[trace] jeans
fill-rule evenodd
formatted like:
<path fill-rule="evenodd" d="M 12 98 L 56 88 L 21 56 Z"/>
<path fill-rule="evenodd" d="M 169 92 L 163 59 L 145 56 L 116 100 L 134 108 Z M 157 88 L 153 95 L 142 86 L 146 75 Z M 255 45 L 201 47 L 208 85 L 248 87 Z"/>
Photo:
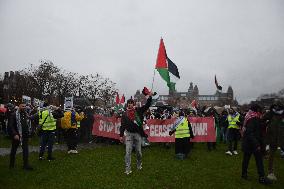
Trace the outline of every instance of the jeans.
<path fill-rule="evenodd" d="M 131 169 L 131 156 L 133 145 L 135 146 L 136 155 L 137 161 L 137 167 L 140 167 L 142 164 L 142 155 L 141 146 L 142 136 L 141 138 L 140 134 L 136 133 L 124 132 L 126 133 L 125 140 L 126 149 L 125 160 L 126 171 L 130 171 Z"/>
<path fill-rule="evenodd" d="M 222 127 L 220 131 L 220 138 L 223 143 L 226 143 L 227 141 L 227 128 L 223 127 Z"/>
<path fill-rule="evenodd" d="M 52 156 L 52 151 L 55 138 L 55 130 L 49 131 L 44 130 L 42 133 L 40 141 L 40 150 L 39 155 L 41 158 L 44 154 L 46 146 L 48 146 L 48 158 L 51 158 Z"/>

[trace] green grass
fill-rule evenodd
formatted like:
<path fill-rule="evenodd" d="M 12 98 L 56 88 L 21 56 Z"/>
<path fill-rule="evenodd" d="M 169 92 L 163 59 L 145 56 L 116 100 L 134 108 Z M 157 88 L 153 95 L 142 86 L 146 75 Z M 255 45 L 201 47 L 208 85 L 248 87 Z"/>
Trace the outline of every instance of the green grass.
<path fill-rule="evenodd" d="M 5 135 L 0 134 L 0 148 L 10 148 L 11 146 L 11 139 L 7 136 L 3 136 Z M 29 145 L 38 146 L 39 144 L 39 137 L 35 136 L 29 139 Z"/>
<path fill-rule="evenodd" d="M 160 188 L 185 188 L 196 188 L 200 189 L 207 188 L 213 189 L 232 188 L 238 189 L 243 188 L 283 188 L 284 184 L 284 160 L 277 155 L 275 163 L 277 167 L 276 174 L 278 178 L 277 182 L 270 186 L 262 186 L 257 181 L 257 176 L 254 158 L 251 159 L 249 170 L 249 181 L 242 180 L 240 177 L 242 156 L 241 155 L 230 157 L 224 154 L 226 147 L 225 145 L 218 145 L 218 151 L 208 152 L 205 144 L 199 144 L 195 145 L 191 155 L 188 159 L 182 161 L 174 159 L 174 146 L 166 150 L 163 145 L 155 144 L 143 150 L 143 169 L 140 171 L 136 170 L 135 154 L 132 158 L 132 167 L 133 173 L 127 177 L 124 173 L 124 145 L 110 145 L 87 150 L 82 150 L 78 155 L 67 155 L 66 152 L 55 151 L 56 162 L 37 161 L 38 153 L 30 153 L 30 163 L 36 170 L 28 172 L 21 169 L 22 165 L 22 154 L 17 155 L 16 166 L 14 170 L 8 170 L 8 156 L 0 157 L 0 189 L 21 188 L 66 188 L 70 189 L 91 188 L 151 188 L 155 189 Z M 265 168 L 267 168 L 267 160 L 265 160 Z"/>

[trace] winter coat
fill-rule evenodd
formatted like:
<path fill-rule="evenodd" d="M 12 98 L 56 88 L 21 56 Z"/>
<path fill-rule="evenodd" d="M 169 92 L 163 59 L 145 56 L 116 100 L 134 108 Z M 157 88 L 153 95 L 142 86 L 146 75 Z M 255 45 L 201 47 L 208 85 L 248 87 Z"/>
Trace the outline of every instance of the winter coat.
<path fill-rule="evenodd" d="M 16 135 L 20 135 L 18 130 L 17 123 L 16 112 L 14 112 L 10 114 L 8 118 L 8 134 L 12 137 L 14 137 Z M 22 131 L 22 137 L 24 138 L 28 138 L 29 136 L 29 125 L 27 123 L 28 117 L 26 113 L 27 112 L 20 112 L 21 121 Z"/>
<path fill-rule="evenodd" d="M 258 147 L 262 147 L 264 143 L 264 137 L 262 136 L 261 119 L 256 117 L 249 119 L 246 124 L 244 134 L 243 132 L 242 148 L 244 152 L 254 152 L 257 148 Z"/>
<path fill-rule="evenodd" d="M 268 144 L 274 147 L 280 146 L 284 146 L 284 110 L 280 113 L 271 108 L 269 112 L 268 112 L 263 116 L 263 120 L 267 122 L 267 127 L 266 140 L 267 144 Z"/>
<path fill-rule="evenodd" d="M 124 135 L 124 131 L 126 130 L 131 133 L 138 133 L 143 137 L 147 137 L 143 129 L 143 126 L 139 126 L 127 117 L 126 111 L 122 116 L 121 119 L 120 136 L 122 137 Z M 149 97 L 145 105 L 139 108 L 136 108 L 135 112 L 136 111 L 140 119 L 140 120 L 144 120 L 144 115 L 143 115 L 148 109 L 151 105 L 152 99 L 152 97 Z"/>
<path fill-rule="evenodd" d="M 61 128 L 64 129 L 69 129 L 71 128 L 76 129 L 77 127 L 77 122 L 82 120 L 84 118 L 84 114 L 82 113 L 78 114 L 77 112 L 66 111 L 68 112 L 64 112 L 64 117 L 61 118 Z M 73 120 L 72 117 L 72 113 L 75 114 Z"/>

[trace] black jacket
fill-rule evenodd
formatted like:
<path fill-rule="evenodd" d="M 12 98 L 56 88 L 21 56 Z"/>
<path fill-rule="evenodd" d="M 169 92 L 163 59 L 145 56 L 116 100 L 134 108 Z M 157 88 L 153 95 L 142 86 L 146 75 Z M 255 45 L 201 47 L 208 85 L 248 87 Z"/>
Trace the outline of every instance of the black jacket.
<path fill-rule="evenodd" d="M 124 131 L 126 130 L 131 133 L 138 133 L 143 137 L 147 137 L 143 129 L 143 127 L 140 127 L 132 121 L 127 117 L 126 112 L 122 115 L 121 119 L 120 136 L 122 137 L 124 135 Z M 144 116 L 143 114 L 146 112 L 151 105 L 152 99 L 152 97 L 149 97 L 145 105 L 139 108 L 136 108 L 136 111 L 140 119 L 143 120 Z"/>
<path fill-rule="evenodd" d="M 14 137 L 15 135 L 19 135 L 18 126 L 17 128 L 16 112 L 14 112 L 10 114 L 8 120 L 8 132 L 11 137 Z M 29 127 L 27 123 L 28 118 L 29 119 L 26 113 L 27 112 L 20 112 L 21 121 L 22 129 L 22 137 L 26 138 L 29 137 Z"/>
<path fill-rule="evenodd" d="M 256 118 L 251 118 L 247 123 L 245 127 L 245 130 L 243 136 L 243 141 L 242 145 L 243 151 L 248 152 L 254 152 L 257 148 L 258 147 L 262 147 L 263 145 L 262 127 L 261 120 L 262 119 L 254 117 Z"/>

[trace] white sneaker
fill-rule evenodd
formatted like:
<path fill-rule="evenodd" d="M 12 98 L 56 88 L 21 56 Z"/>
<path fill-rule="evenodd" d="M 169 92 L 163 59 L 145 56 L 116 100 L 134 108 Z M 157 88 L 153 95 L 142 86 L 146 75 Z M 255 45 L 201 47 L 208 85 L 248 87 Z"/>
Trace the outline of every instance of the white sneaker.
<path fill-rule="evenodd" d="M 142 170 L 142 164 L 138 166 L 137 167 L 138 170 Z"/>
<path fill-rule="evenodd" d="M 274 173 L 269 173 L 271 174 L 268 174 L 267 178 L 270 180 L 275 181 L 277 180 L 276 175 L 275 177 Z"/>
<path fill-rule="evenodd" d="M 71 152 L 69 153 L 76 154 L 79 152 L 77 150 L 70 150 Z"/>
<path fill-rule="evenodd" d="M 227 151 L 227 152 L 224 153 L 231 156 L 233 155 L 231 151 Z"/>
<path fill-rule="evenodd" d="M 238 155 L 238 153 L 236 150 L 234 151 L 233 152 L 234 155 Z"/>
<path fill-rule="evenodd" d="M 130 170 L 126 170 L 124 173 L 127 175 L 131 174 L 133 172 Z"/>

